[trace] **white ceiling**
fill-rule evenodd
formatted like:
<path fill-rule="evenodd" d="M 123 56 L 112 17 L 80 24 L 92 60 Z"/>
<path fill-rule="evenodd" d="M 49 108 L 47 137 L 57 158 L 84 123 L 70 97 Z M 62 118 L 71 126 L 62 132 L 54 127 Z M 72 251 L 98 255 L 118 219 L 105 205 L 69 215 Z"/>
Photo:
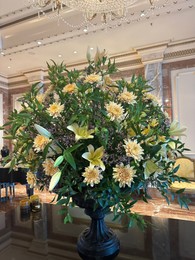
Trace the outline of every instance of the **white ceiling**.
<path fill-rule="evenodd" d="M 87 24 L 84 20 L 82 13 L 64 7 L 59 16 L 53 14 L 48 8 L 44 11 L 48 14 L 38 17 L 36 8 L 29 8 L 29 0 L 0 0 L 0 29 L 2 48 L 4 55 L 0 53 L 0 75 L 5 76 L 12 76 L 33 69 L 42 68 L 46 68 L 46 61 L 52 59 L 57 62 L 63 61 L 68 64 L 84 61 L 88 46 L 94 48 L 91 52 L 95 53 L 96 48 L 102 49 L 106 49 L 109 55 L 113 55 L 133 51 L 135 48 L 163 42 L 175 42 L 195 38 L 195 0 L 158 0 L 158 8 L 147 13 L 150 7 L 149 0 L 137 0 L 135 4 L 129 9 L 126 17 L 123 21 L 115 20 L 108 22 L 106 28 L 101 25 L 99 16 L 91 22 L 97 25 Z M 82 31 L 85 27 L 89 28 L 87 32 Z M 37 45 L 37 41 L 42 41 L 41 45 Z M 140 16 L 144 10 L 145 16 Z M 57 57 L 60 53 L 63 57 Z"/>

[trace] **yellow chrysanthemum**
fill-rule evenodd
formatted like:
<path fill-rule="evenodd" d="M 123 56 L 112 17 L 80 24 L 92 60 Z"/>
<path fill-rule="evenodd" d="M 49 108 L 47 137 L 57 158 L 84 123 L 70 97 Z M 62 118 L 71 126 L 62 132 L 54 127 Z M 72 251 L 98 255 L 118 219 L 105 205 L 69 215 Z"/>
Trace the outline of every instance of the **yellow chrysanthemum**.
<path fill-rule="evenodd" d="M 136 140 L 132 141 L 129 139 L 127 140 L 125 140 L 125 144 L 124 146 L 126 153 L 127 156 L 130 157 L 134 158 L 135 160 L 140 161 L 142 159 L 142 155 L 144 152 L 144 151 L 140 145 L 141 144 L 138 144 Z"/>
<path fill-rule="evenodd" d="M 124 166 L 122 162 L 120 165 L 116 165 L 115 169 L 114 167 L 113 170 L 113 177 L 117 183 L 118 181 L 119 183 L 119 187 L 125 187 L 126 185 L 130 187 L 132 182 L 133 182 L 133 177 L 137 176 L 135 175 L 136 171 L 129 165 Z"/>
<path fill-rule="evenodd" d="M 98 169 L 98 168 L 91 166 L 85 168 L 85 172 L 81 175 L 84 177 L 84 183 L 86 183 L 86 184 L 91 186 L 92 188 L 95 184 L 99 184 L 101 179 L 103 178 L 102 174 L 101 173 Z"/>
<path fill-rule="evenodd" d="M 136 103 L 136 99 L 137 97 L 131 92 L 125 91 L 119 95 L 118 98 L 120 101 L 130 104 L 132 104 Z"/>
<path fill-rule="evenodd" d="M 37 158 L 37 156 L 34 152 L 33 149 L 30 149 L 27 155 L 26 156 L 26 161 L 29 162 L 30 162 Z"/>
<path fill-rule="evenodd" d="M 56 103 L 51 104 L 47 110 L 47 111 L 49 114 L 51 116 L 55 118 L 60 116 L 61 113 L 64 109 L 64 105 L 62 105 L 58 103 L 54 102 Z"/>
<path fill-rule="evenodd" d="M 71 83 L 73 84 L 68 84 L 64 87 L 62 91 L 65 93 L 67 93 L 71 94 L 77 92 L 77 87 L 75 83 Z"/>
<path fill-rule="evenodd" d="M 155 104 L 155 106 L 160 104 L 160 100 L 154 95 L 150 93 L 145 93 L 144 95 L 144 99 L 147 100 L 153 101 L 152 102 L 154 106 Z"/>
<path fill-rule="evenodd" d="M 73 132 L 75 133 L 75 140 L 77 141 L 81 139 L 90 139 L 94 138 L 94 136 L 90 134 L 94 133 L 94 130 L 92 129 L 90 130 L 89 131 L 87 126 L 79 127 L 77 123 L 74 123 L 74 124 L 67 126 L 67 130 L 68 129 Z"/>
<path fill-rule="evenodd" d="M 91 74 L 87 76 L 86 77 L 84 82 L 87 83 L 92 83 L 90 84 L 96 83 L 101 81 L 101 76 L 96 74 Z"/>
<path fill-rule="evenodd" d="M 123 107 L 121 105 L 114 102 L 111 102 L 105 106 L 109 117 L 110 117 L 110 120 L 113 121 L 115 120 L 120 122 L 120 121 L 124 119 L 125 116 Z"/>
<path fill-rule="evenodd" d="M 27 174 L 26 178 L 27 182 L 30 186 L 32 188 L 34 188 L 36 185 L 36 178 L 35 174 L 34 174 L 30 171 L 28 171 Z"/>
<path fill-rule="evenodd" d="M 103 162 L 101 160 L 104 154 L 104 150 L 103 146 L 98 148 L 95 151 L 93 145 L 88 145 L 88 150 L 89 152 L 84 153 L 82 156 L 82 157 L 90 162 L 90 166 L 99 166 L 103 171 L 105 170 L 105 166 Z"/>
<path fill-rule="evenodd" d="M 34 143 L 33 147 L 34 147 L 36 152 L 43 151 L 47 144 L 51 142 L 51 139 L 48 138 L 41 135 L 37 135 L 34 140 Z"/>
<path fill-rule="evenodd" d="M 37 99 L 39 103 L 43 103 L 44 99 L 45 99 L 45 95 L 43 94 L 39 94 L 36 96 L 36 100 Z"/>
<path fill-rule="evenodd" d="M 43 164 L 43 168 L 45 172 L 45 175 L 52 176 L 57 172 L 60 170 L 56 167 L 54 167 L 54 162 L 51 158 L 47 158 L 43 163 L 42 166 Z"/>

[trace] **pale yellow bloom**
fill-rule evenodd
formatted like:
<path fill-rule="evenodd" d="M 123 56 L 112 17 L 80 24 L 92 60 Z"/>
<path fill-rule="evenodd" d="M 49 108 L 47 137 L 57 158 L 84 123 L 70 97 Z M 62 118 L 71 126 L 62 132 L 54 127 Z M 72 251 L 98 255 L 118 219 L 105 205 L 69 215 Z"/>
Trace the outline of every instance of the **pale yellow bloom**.
<path fill-rule="evenodd" d="M 135 104 L 136 102 L 136 97 L 132 92 L 124 91 L 118 96 L 118 98 L 119 100 L 126 103 L 131 104 Z"/>
<path fill-rule="evenodd" d="M 144 128 L 141 133 L 143 134 L 141 135 L 148 135 L 151 129 L 150 130 L 150 126 L 149 126 L 145 128 Z"/>
<path fill-rule="evenodd" d="M 95 184 L 99 184 L 101 179 L 103 178 L 102 174 L 101 173 L 98 169 L 98 168 L 91 166 L 85 168 L 85 172 L 81 175 L 84 177 L 84 183 L 86 183 L 86 184 L 91 186 L 92 188 L 94 185 Z"/>
<path fill-rule="evenodd" d="M 22 126 L 18 128 L 16 132 L 16 135 L 20 136 L 18 135 L 23 135 L 24 130 L 25 132 L 26 126 Z"/>
<path fill-rule="evenodd" d="M 95 151 L 94 148 L 92 145 L 88 145 L 88 151 L 90 151 L 85 153 L 81 156 L 90 162 L 90 166 L 99 166 L 103 171 L 105 170 L 105 166 L 103 162 L 101 160 L 104 154 L 104 150 L 103 146 L 98 148 Z"/>
<path fill-rule="evenodd" d="M 124 166 L 122 162 L 120 165 L 116 165 L 115 169 L 114 167 L 113 170 L 113 177 L 117 183 L 118 181 L 119 183 L 119 187 L 125 187 L 126 185 L 130 187 L 132 182 L 133 182 L 133 177 L 137 176 L 135 175 L 136 171 L 129 165 Z"/>
<path fill-rule="evenodd" d="M 180 125 L 178 121 L 174 120 L 171 124 L 170 126 L 169 133 L 171 136 L 185 136 L 184 132 L 185 132 L 187 128 L 185 127 L 180 127 Z"/>
<path fill-rule="evenodd" d="M 132 141 L 129 139 L 124 141 L 125 143 L 124 147 L 126 152 L 126 155 L 129 157 L 131 157 L 135 159 L 136 160 L 140 161 L 142 159 L 142 155 L 144 152 L 144 151 L 140 145 L 141 144 L 138 144 L 136 140 Z"/>
<path fill-rule="evenodd" d="M 160 123 L 156 120 L 158 119 L 152 119 L 150 123 L 148 124 L 152 127 L 154 127 L 158 125 Z"/>
<path fill-rule="evenodd" d="M 34 147 L 36 152 L 43 151 L 47 144 L 49 144 L 52 140 L 48 138 L 41 135 L 37 135 L 34 140 L 34 144 L 33 147 Z"/>
<path fill-rule="evenodd" d="M 37 158 L 37 156 L 34 152 L 33 149 L 30 149 L 27 155 L 26 156 L 26 160 L 27 162 L 31 162 L 33 160 Z"/>
<path fill-rule="evenodd" d="M 77 87 L 75 83 L 71 83 L 73 84 L 68 84 L 63 88 L 62 92 L 71 94 L 77 92 Z"/>
<path fill-rule="evenodd" d="M 73 132 L 74 132 L 75 136 L 75 140 L 77 141 L 81 139 L 90 139 L 94 138 L 94 136 L 90 134 L 94 133 L 95 130 L 92 129 L 90 130 L 89 131 L 87 126 L 79 127 L 77 123 L 73 123 L 72 125 L 67 126 L 67 130 L 68 129 Z"/>
<path fill-rule="evenodd" d="M 35 174 L 34 174 L 30 171 L 27 172 L 27 178 L 26 176 L 27 182 L 30 186 L 32 188 L 34 188 L 36 185 L 36 178 Z"/>
<path fill-rule="evenodd" d="M 51 158 L 47 158 L 43 163 L 42 166 L 43 164 L 43 168 L 45 172 L 45 175 L 52 176 L 57 172 L 60 170 L 56 167 L 54 167 L 54 162 Z"/>
<path fill-rule="evenodd" d="M 64 109 L 64 105 L 59 104 L 61 103 L 56 103 L 56 102 L 52 104 L 48 107 L 47 111 L 49 114 L 51 116 L 55 118 L 60 116 L 61 113 Z"/>
<path fill-rule="evenodd" d="M 155 104 L 155 106 L 160 104 L 160 100 L 154 95 L 150 93 L 145 93 L 144 95 L 144 99 L 147 100 L 153 101 L 152 102 L 154 106 Z"/>
<path fill-rule="evenodd" d="M 39 103 L 43 103 L 44 99 L 45 99 L 45 95 L 43 94 L 39 94 L 36 96 L 36 100 L 37 99 Z"/>
<path fill-rule="evenodd" d="M 105 85 L 113 87 L 114 85 L 116 88 L 117 84 L 117 83 L 111 79 L 109 75 L 105 75 L 104 78 L 104 83 Z"/>
<path fill-rule="evenodd" d="M 166 140 L 166 136 L 158 136 L 158 142 L 165 142 Z"/>
<path fill-rule="evenodd" d="M 121 105 L 114 102 L 110 102 L 109 104 L 105 104 L 107 105 L 105 106 L 109 117 L 111 121 L 115 121 L 114 120 L 121 122 L 120 121 L 124 119 L 125 116 L 123 107 Z"/>
<path fill-rule="evenodd" d="M 131 127 L 128 131 L 128 135 L 132 136 L 136 136 L 136 133 Z"/>
<path fill-rule="evenodd" d="M 96 74 L 91 74 L 87 76 L 86 77 L 84 82 L 87 83 L 92 83 L 90 84 L 96 83 L 101 81 L 101 76 Z"/>

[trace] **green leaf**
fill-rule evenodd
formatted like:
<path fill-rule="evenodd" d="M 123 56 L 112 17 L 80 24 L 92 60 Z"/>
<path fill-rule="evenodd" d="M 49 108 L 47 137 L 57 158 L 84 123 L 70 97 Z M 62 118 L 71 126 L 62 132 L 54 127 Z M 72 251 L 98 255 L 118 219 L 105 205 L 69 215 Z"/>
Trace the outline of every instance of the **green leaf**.
<path fill-rule="evenodd" d="M 76 170 L 76 164 L 74 158 L 71 153 L 66 150 L 64 153 L 64 157 L 67 162 L 71 165 L 74 170 Z"/>

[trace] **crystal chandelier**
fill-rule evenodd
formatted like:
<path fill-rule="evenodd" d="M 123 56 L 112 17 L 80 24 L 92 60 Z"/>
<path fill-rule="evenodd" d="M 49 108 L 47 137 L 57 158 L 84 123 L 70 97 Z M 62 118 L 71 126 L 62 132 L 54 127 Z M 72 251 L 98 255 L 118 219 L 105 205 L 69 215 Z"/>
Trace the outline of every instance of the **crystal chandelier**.
<path fill-rule="evenodd" d="M 100 14 L 103 21 L 104 21 L 109 17 L 111 20 L 111 16 L 117 17 L 121 17 L 125 16 L 126 11 L 131 5 L 137 1 L 138 0 L 64 0 L 64 3 L 69 7 L 75 10 L 77 10 L 83 12 L 86 19 L 90 21 L 94 18 L 99 14 Z"/>
<path fill-rule="evenodd" d="M 29 0 L 31 1 L 31 5 L 34 7 L 37 7 L 41 9 L 47 6 L 51 6 L 52 10 L 53 11 L 57 10 L 58 14 L 61 8 L 62 9 L 64 5 L 63 0 Z"/>
<path fill-rule="evenodd" d="M 32 6 L 34 7 L 38 7 L 41 11 L 46 7 L 51 7 L 52 11 L 57 11 L 58 15 L 62 8 L 66 6 L 70 8 L 71 9 L 81 12 L 84 16 L 86 21 L 90 21 L 94 19 L 95 17 L 99 15 L 101 17 L 101 21 L 105 23 L 113 18 L 121 18 L 125 17 L 128 10 L 135 2 L 138 2 L 138 0 L 28 0 L 30 1 Z M 154 1 L 160 1 L 158 0 L 148 0 L 151 6 L 153 6 L 154 5 Z"/>
<path fill-rule="evenodd" d="M 63 6 L 66 6 L 74 10 L 75 10 L 79 11 L 83 13 L 85 18 L 89 21 L 96 17 L 97 15 L 101 15 L 101 20 L 105 22 L 109 17 L 110 20 L 112 16 L 117 17 L 121 17 L 125 16 L 126 12 L 126 11 L 131 5 L 137 1 L 138 0 L 31 0 L 31 5 L 40 9 L 42 9 L 48 6 L 52 6 L 51 7 L 54 12 L 55 10 L 59 13 Z"/>

